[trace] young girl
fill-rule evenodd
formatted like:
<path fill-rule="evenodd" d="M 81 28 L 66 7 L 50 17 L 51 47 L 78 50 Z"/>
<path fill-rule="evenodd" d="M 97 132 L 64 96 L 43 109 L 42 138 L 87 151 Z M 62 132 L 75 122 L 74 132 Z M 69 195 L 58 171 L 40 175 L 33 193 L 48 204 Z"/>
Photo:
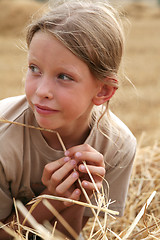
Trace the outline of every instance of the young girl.
<path fill-rule="evenodd" d="M 46 14 L 29 26 L 26 39 L 28 47 L 28 69 L 25 84 L 25 96 L 19 96 L 5 99 L 0 102 L 0 116 L 12 121 L 52 130 L 50 131 L 33 129 L 13 124 L 1 123 L 0 128 L 0 220 L 7 224 L 14 218 L 13 197 L 19 199 L 25 204 L 35 196 L 45 194 L 69 198 L 75 200 L 86 201 L 77 180 L 79 178 L 90 199 L 95 186 L 88 176 L 87 171 L 82 161 L 85 161 L 98 189 L 101 189 L 103 176 L 108 183 L 109 187 L 104 182 L 104 191 L 109 195 L 108 199 L 116 201 L 109 207 L 119 212 L 119 217 L 123 214 L 131 170 L 135 153 L 136 141 L 134 137 L 127 127 L 112 113 L 108 109 L 109 101 L 114 94 L 119 85 L 117 76 L 122 57 L 124 40 L 119 17 L 115 10 L 104 1 L 74 1 L 70 0 L 52 7 Z M 86 209 L 82 206 L 51 200 L 50 202 L 78 234 L 88 219 L 92 214 L 89 208 Z M 41 224 L 46 219 L 52 223 L 56 220 L 41 202 L 32 213 L 36 220 Z M 69 237 L 69 234 L 58 221 L 57 229 Z M 67 150 L 64 152 L 57 136 L 57 132 L 61 137 Z M 0 239 L 9 239 L 8 235 L 0 229 Z M 21 222 L 23 217 L 19 216 Z M 27 205 L 28 210 L 31 207 Z"/>

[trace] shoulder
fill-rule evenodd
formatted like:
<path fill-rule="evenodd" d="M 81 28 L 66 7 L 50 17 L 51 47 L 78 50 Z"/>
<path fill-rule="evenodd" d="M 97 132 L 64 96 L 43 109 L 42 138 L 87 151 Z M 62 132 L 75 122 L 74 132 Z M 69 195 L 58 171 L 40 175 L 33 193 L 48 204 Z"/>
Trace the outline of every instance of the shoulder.
<path fill-rule="evenodd" d="M 136 139 L 135 137 L 126 125 L 116 116 L 111 112 L 110 113 L 109 121 L 107 116 L 104 116 L 103 126 L 100 126 L 100 131 L 98 128 L 96 123 L 95 123 L 87 140 L 87 143 L 93 146 L 97 151 L 101 152 L 104 156 L 106 161 L 113 164 L 114 166 L 118 164 L 118 162 L 123 160 L 123 162 L 125 158 L 125 163 L 128 162 L 128 163 L 133 160 L 135 154 L 136 148 Z"/>
<path fill-rule="evenodd" d="M 109 112 L 110 116 L 111 120 L 110 118 L 109 129 L 113 130 L 112 131 L 112 135 L 115 135 L 115 139 L 117 135 L 117 137 L 118 137 L 120 141 L 124 144 L 124 142 L 132 141 L 133 144 L 136 144 L 136 139 L 135 137 L 128 127 L 114 114 L 111 111 Z"/>
<path fill-rule="evenodd" d="M 9 104 L 10 105 L 12 103 L 16 103 L 17 102 L 26 100 L 26 96 L 24 95 L 18 95 L 20 96 L 16 96 L 5 98 L 1 100 L 0 99 L 0 104 L 3 104 L 1 105 L 5 104 Z"/>
<path fill-rule="evenodd" d="M 119 155 L 120 156 L 122 157 L 126 165 L 128 160 L 128 162 L 132 161 L 135 155 L 136 150 L 137 142 L 135 137 L 128 127 L 115 115 L 111 112 L 110 111 L 111 121 L 113 120 L 112 128 L 116 129 L 114 134 L 112 134 L 116 144 L 117 144 L 117 147 Z"/>
<path fill-rule="evenodd" d="M 7 137 L 7 133 L 9 135 L 17 132 L 18 133 L 23 132 L 23 129 L 16 125 L 17 124 L 12 124 L 12 122 L 16 122 L 24 124 L 29 124 L 33 119 L 33 113 L 30 107 L 29 106 L 25 95 L 21 95 L 21 96 L 12 97 L 4 99 L 0 101 L 0 139 L 1 141 L 3 136 Z M 13 137 L 15 135 L 12 135 L 12 139 Z M 6 121 L 8 120 L 9 122 Z"/>
<path fill-rule="evenodd" d="M 17 125 L 3 122 L 0 122 L 0 143 L 1 147 L 0 156 L 0 162 L 4 165 L 6 165 L 10 163 L 11 159 L 17 161 L 23 156 L 23 149 L 24 133 L 24 128 Z M 0 116 L 1 120 L 6 119 L 12 122 L 16 121 L 17 122 L 24 124 L 22 123 L 27 123 L 29 118 L 30 118 L 31 112 L 29 109 L 25 96 L 16 96 L 18 97 L 13 97 L 5 99 L 0 101 Z"/>
<path fill-rule="evenodd" d="M 19 114 L 28 108 L 28 104 L 25 95 L 20 95 L 22 96 L 11 97 L 1 100 L 0 101 L 0 115 L 1 119 L 3 117 L 13 121 Z"/>

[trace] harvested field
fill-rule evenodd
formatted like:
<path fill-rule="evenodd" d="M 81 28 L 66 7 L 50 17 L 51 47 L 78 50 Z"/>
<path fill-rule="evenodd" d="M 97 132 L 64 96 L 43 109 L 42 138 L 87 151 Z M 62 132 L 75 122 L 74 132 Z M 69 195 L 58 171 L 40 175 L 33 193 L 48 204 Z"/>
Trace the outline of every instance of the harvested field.
<path fill-rule="evenodd" d="M 160 239 L 159 221 L 160 217 L 160 140 L 160 59 L 160 8 L 139 3 L 125 6 L 122 9 L 129 22 L 127 25 L 126 49 L 124 61 L 124 70 L 127 77 L 131 80 L 135 87 L 133 87 L 121 74 L 122 83 L 121 87 L 114 98 L 111 107 L 112 111 L 119 116 L 121 120 L 125 122 L 137 138 L 139 145 L 131 179 L 124 217 L 113 219 L 108 216 L 107 221 L 107 227 L 119 236 L 117 238 L 108 229 L 107 234 L 108 239 L 125 239 L 125 235 L 149 197 L 155 190 L 156 193 L 151 202 L 138 223 L 137 223 L 127 239 Z M 32 15 L 36 12 L 41 12 L 44 8 L 42 4 L 31 0 L 0 0 L 0 7 L 1 11 L 0 20 L 0 92 L 0 99 L 11 96 L 18 95 L 23 93 L 23 79 L 25 75 L 26 63 L 26 53 L 22 47 L 24 44 L 24 28 Z M 90 232 L 93 225 L 93 219 L 91 219 L 84 230 L 85 239 L 89 238 Z M 91 239 L 102 239 L 101 235 L 97 235 Z M 95 229 L 99 230 L 97 223 Z"/>

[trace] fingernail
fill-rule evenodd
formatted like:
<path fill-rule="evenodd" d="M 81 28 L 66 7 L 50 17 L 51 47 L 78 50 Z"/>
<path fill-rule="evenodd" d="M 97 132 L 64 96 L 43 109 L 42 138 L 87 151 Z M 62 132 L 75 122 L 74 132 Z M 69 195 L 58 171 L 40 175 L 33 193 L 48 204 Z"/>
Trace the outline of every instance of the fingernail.
<path fill-rule="evenodd" d="M 84 165 L 80 165 L 80 170 L 83 171 L 86 169 Z"/>
<path fill-rule="evenodd" d="M 70 161 L 71 165 L 75 166 L 76 165 L 76 161 L 74 160 L 72 160 Z"/>
<path fill-rule="evenodd" d="M 79 157 L 83 155 L 79 152 L 76 152 L 75 155 L 77 157 Z"/>
<path fill-rule="evenodd" d="M 64 152 L 64 155 L 67 156 L 69 155 L 69 151 L 68 150 Z"/>
<path fill-rule="evenodd" d="M 72 175 L 74 178 L 78 178 L 78 173 L 77 172 L 73 172 Z"/>
<path fill-rule="evenodd" d="M 79 189 L 78 189 L 76 190 L 75 191 L 76 195 L 80 195 L 80 193 L 81 193 Z"/>
<path fill-rule="evenodd" d="M 64 157 L 64 162 L 68 162 L 70 159 L 69 157 Z"/>
<path fill-rule="evenodd" d="M 87 187 L 88 185 L 88 183 L 87 182 L 83 182 L 84 187 Z"/>

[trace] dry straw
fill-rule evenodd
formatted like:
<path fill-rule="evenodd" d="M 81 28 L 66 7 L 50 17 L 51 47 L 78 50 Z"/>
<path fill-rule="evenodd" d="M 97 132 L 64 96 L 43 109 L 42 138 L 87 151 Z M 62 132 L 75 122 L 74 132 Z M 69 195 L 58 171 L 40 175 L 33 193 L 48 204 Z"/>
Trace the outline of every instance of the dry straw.
<path fill-rule="evenodd" d="M 97 190 L 98 199 L 97 206 L 91 204 L 87 197 L 84 189 L 82 188 L 87 199 L 88 203 L 83 203 L 79 201 L 74 201 L 69 199 L 59 198 L 52 196 L 45 195 L 32 200 L 33 208 L 36 207 L 37 201 L 42 200 L 44 203 L 56 217 L 67 229 L 73 237 L 74 239 L 78 239 L 78 237 L 72 228 L 66 224 L 66 223 L 56 211 L 49 204 L 47 199 L 52 198 L 59 201 L 68 201 L 76 204 L 83 205 L 92 209 L 94 217 L 90 219 L 83 230 L 84 239 L 101 239 L 120 239 L 124 240 L 129 239 L 144 239 L 148 240 L 153 239 L 160 239 L 160 228 L 159 230 L 160 223 L 159 196 L 160 184 L 160 146 L 158 140 L 153 146 L 141 147 L 141 143 L 143 143 L 144 136 L 143 135 L 139 142 L 137 153 L 135 160 L 129 188 L 129 192 L 126 204 L 126 208 L 124 217 L 115 219 L 109 214 L 118 214 L 108 209 L 110 202 L 105 202 L 104 192 L 100 193 L 98 189 Z M 1 227 L 16 239 L 28 239 L 28 233 L 31 232 L 39 235 L 42 239 L 46 239 L 47 233 L 48 235 L 47 239 L 65 239 L 65 238 L 57 234 L 56 227 L 46 227 L 37 223 L 31 214 L 31 212 L 28 212 L 21 202 L 16 202 L 15 208 L 22 212 L 29 222 L 32 227 L 30 228 L 20 224 L 18 220 L 18 211 L 16 210 L 17 219 L 8 226 L 1 223 Z M 15 124 L 27 127 L 34 128 L 34 126 L 29 126 L 27 125 L 9 121 L 5 119 L 0 119 L 0 121 L 4 123 Z M 93 183 L 95 184 L 91 174 L 89 172 L 86 163 L 83 162 Z M 14 231 L 10 226 L 13 225 L 18 225 L 18 230 Z M 65 150 L 65 147 L 59 135 L 57 134 L 63 149 Z M 105 213 L 104 217 L 99 217 L 99 212 L 101 211 Z M 54 131 L 47 129 L 37 128 L 38 130 Z M 26 233 L 25 237 L 20 231 L 25 230 Z M 96 208 L 97 212 L 94 212 Z"/>
<path fill-rule="evenodd" d="M 141 146 L 145 141 L 145 136 L 143 133 L 139 142 L 137 152 L 133 168 L 132 175 L 130 182 L 128 197 L 126 203 L 125 214 L 122 218 L 118 218 L 115 220 L 108 218 L 107 226 L 109 230 L 107 234 L 108 239 L 122 239 L 126 239 L 137 240 L 141 239 L 146 240 L 156 239 L 160 239 L 160 181 L 160 142 L 156 140 L 153 146 L 147 146 L 143 147 Z M 91 219 L 84 228 L 83 232 L 85 236 L 85 239 L 88 239 L 89 233 L 93 223 L 93 219 Z M 119 236 L 114 238 L 114 236 L 110 229 Z M 96 229 L 98 232 L 99 227 L 96 225 Z M 103 217 L 101 220 L 103 226 Z"/>

